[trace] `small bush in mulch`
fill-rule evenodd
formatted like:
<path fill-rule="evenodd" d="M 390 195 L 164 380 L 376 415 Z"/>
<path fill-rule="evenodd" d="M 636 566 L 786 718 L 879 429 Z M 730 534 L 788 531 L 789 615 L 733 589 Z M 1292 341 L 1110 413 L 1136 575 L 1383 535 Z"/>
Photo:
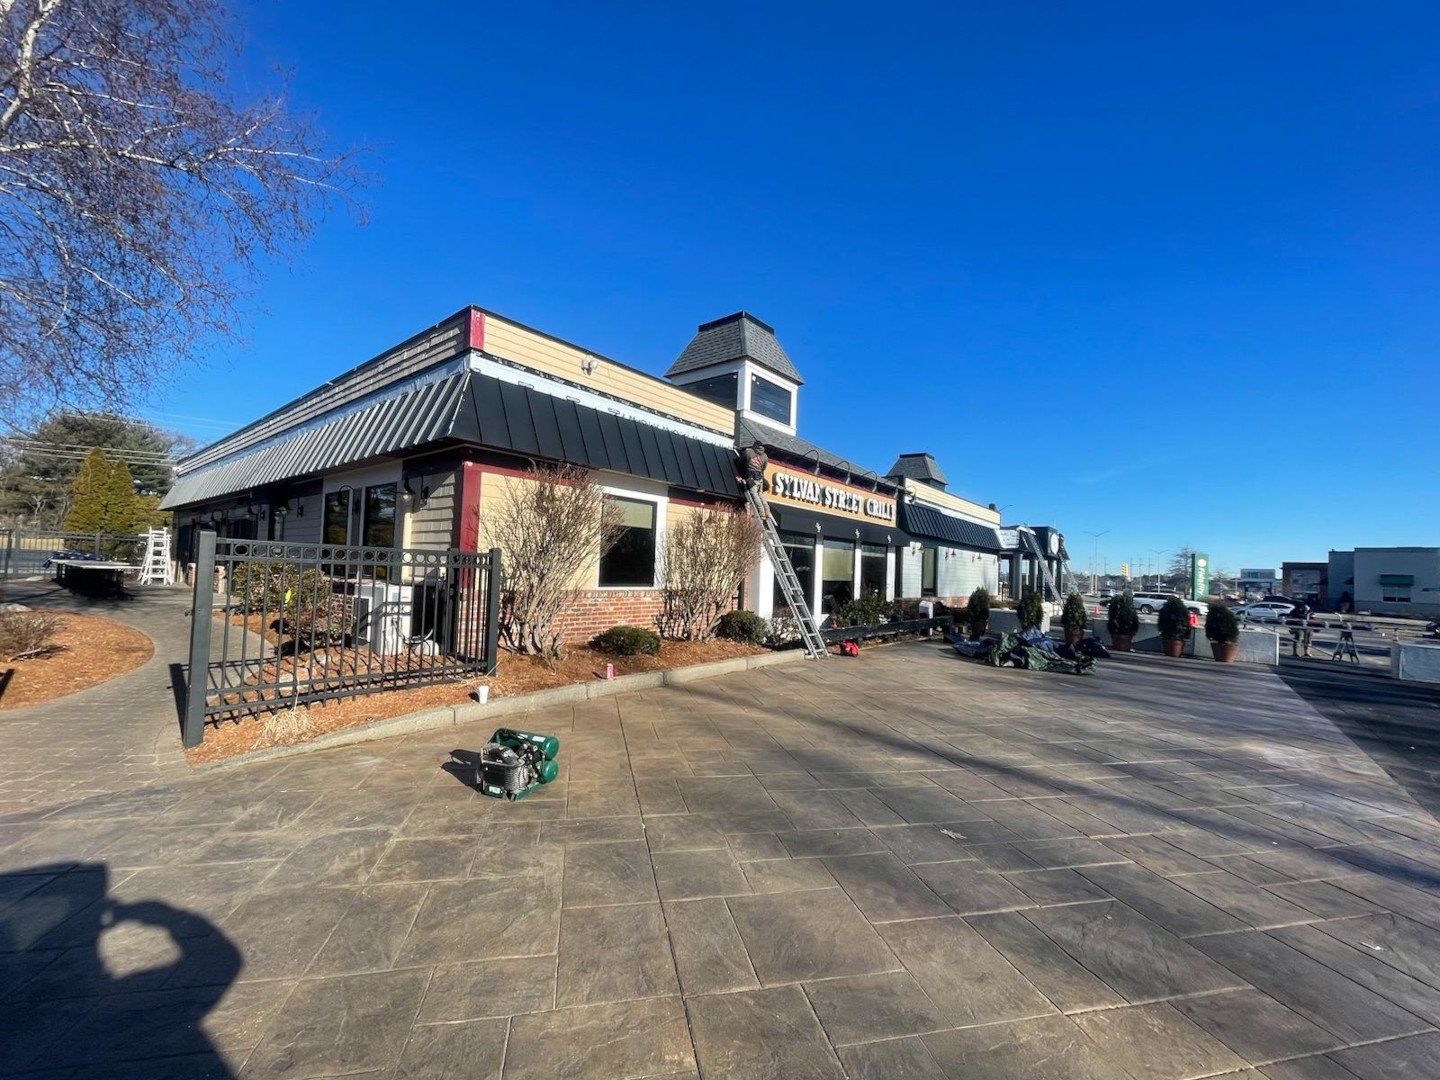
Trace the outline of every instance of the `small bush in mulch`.
<path fill-rule="evenodd" d="M 714 633 L 719 638 L 756 645 L 764 644 L 769 631 L 768 621 L 753 612 L 742 610 L 738 610 L 725 613 L 719 620 Z"/>
<path fill-rule="evenodd" d="M 62 647 L 53 641 L 61 626 L 61 619 L 49 614 L 12 612 L 0 614 L 0 658 L 8 660 L 23 660 L 49 655 Z"/>
<path fill-rule="evenodd" d="M 648 655 L 653 656 L 659 655 L 661 643 L 659 634 L 646 628 L 624 625 L 618 625 L 596 636 L 591 642 L 591 647 L 599 651 L 624 656 Z"/>

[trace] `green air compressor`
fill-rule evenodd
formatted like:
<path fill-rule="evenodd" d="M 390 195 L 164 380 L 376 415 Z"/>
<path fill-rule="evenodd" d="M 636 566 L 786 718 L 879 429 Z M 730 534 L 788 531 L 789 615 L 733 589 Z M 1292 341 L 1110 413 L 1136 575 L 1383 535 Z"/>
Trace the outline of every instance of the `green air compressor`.
<path fill-rule="evenodd" d="M 504 728 L 496 730 L 481 751 L 476 780 L 480 792 L 489 797 L 517 800 L 539 787 L 554 780 L 558 773 L 558 767 L 554 759 L 559 750 L 559 741 L 555 737 Z"/>

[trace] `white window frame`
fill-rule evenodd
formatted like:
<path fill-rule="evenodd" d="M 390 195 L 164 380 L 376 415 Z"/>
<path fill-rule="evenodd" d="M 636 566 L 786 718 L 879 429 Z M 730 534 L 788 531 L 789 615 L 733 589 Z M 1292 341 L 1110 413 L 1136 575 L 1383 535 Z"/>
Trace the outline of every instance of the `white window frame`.
<path fill-rule="evenodd" d="M 667 495 L 630 487 L 601 483 L 599 487 L 604 495 L 651 503 L 655 505 L 655 541 L 656 549 L 655 564 L 650 585 L 602 585 L 599 580 L 602 552 L 596 555 L 594 573 L 591 580 L 591 588 L 600 591 L 633 591 L 639 589 L 654 589 L 659 587 L 660 575 L 660 566 L 666 534 L 669 500 Z"/>

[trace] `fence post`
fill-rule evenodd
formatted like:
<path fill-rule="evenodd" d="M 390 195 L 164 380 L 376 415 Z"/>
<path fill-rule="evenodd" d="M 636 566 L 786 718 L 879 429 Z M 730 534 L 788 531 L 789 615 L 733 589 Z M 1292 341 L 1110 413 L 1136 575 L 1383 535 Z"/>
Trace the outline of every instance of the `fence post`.
<path fill-rule="evenodd" d="M 102 534 L 98 531 L 94 536 L 94 542 L 93 553 L 96 557 L 98 559 L 101 553 L 101 544 Z"/>
<path fill-rule="evenodd" d="M 489 554 L 486 625 L 485 630 L 486 666 L 485 675 L 494 676 L 498 665 L 498 645 L 500 593 L 502 573 L 502 556 L 500 547 L 492 547 Z"/>
<path fill-rule="evenodd" d="M 197 530 L 196 573 L 193 592 L 189 661 L 186 678 L 185 711 L 183 720 L 182 741 L 186 748 L 200 745 L 203 740 L 206 698 L 209 676 L 209 661 L 213 620 L 212 615 L 216 553 L 216 532 L 209 530 Z"/>
<path fill-rule="evenodd" d="M 7 531 L 7 540 L 4 558 L 3 572 L 0 572 L 0 578 L 8 579 L 11 575 L 12 569 L 13 554 L 17 532 L 17 528 L 12 528 Z"/>

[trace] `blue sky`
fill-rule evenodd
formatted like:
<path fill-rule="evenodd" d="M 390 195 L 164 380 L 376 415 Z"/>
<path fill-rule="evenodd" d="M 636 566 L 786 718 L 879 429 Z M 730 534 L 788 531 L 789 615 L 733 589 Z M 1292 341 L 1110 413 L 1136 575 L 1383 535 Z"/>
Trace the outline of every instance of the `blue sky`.
<path fill-rule="evenodd" d="M 403 20 L 393 4 L 253 3 L 244 10 L 248 50 L 236 84 L 262 86 L 275 66 L 291 71 L 291 95 L 337 142 L 375 145 L 366 225 L 333 215 L 291 264 L 268 267 L 246 346 L 221 349 L 149 415 L 205 439 L 225 433 L 472 301 L 659 375 L 701 322 L 743 308 L 770 322 L 803 375 L 801 435 L 881 471 L 902 451 L 933 451 L 959 494 L 1008 507 L 1005 519 L 1059 525 L 1079 566 L 1089 566 L 1095 531 L 1110 567 L 1188 545 L 1209 551 L 1217 567 L 1266 566 L 1355 545 L 1440 543 L 1436 472 L 1437 345 L 1440 341 L 1440 9 L 1431 4 L 1234 4 L 1164 11 L 1142 4 L 868 5 L 419 5 Z"/>

